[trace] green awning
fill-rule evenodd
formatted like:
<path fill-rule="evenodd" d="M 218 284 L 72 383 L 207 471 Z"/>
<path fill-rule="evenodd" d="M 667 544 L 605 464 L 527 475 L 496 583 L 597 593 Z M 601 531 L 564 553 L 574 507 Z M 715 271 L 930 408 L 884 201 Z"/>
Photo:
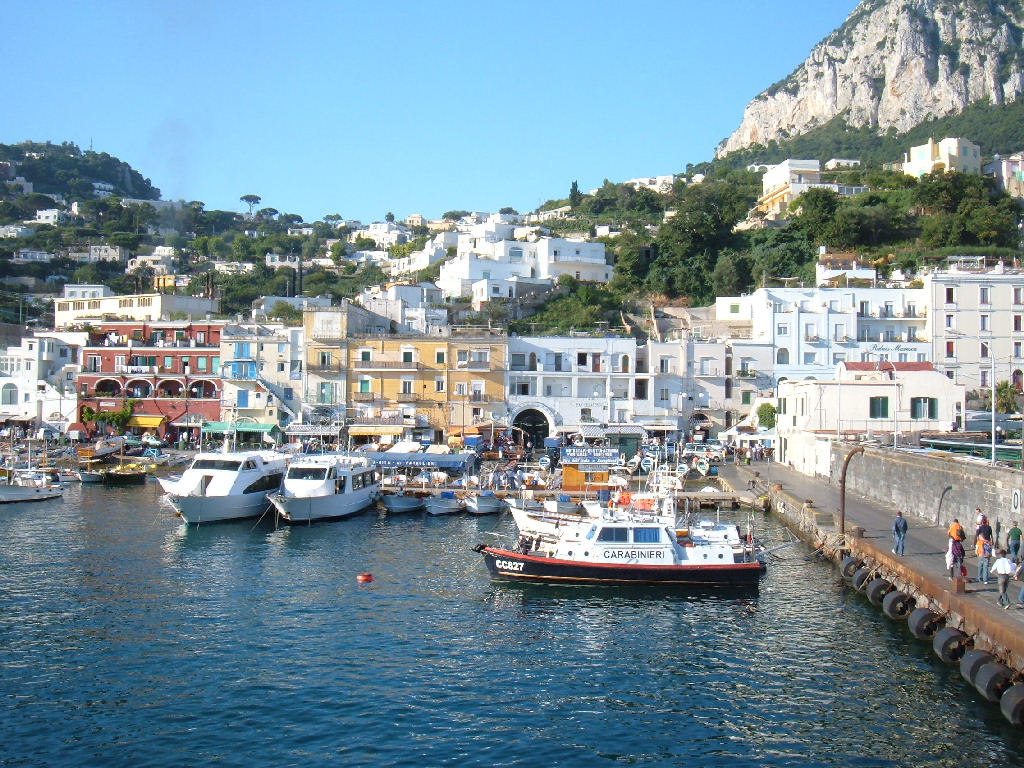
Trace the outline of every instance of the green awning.
<path fill-rule="evenodd" d="M 233 425 L 227 422 L 205 422 L 202 426 L 202 431 L 207 434 L 230 434 L 235 432 L 268 433 L 279 428 L 277 425 L 272 423 L 268 424 L 255 422 L 236 422 Z"/>

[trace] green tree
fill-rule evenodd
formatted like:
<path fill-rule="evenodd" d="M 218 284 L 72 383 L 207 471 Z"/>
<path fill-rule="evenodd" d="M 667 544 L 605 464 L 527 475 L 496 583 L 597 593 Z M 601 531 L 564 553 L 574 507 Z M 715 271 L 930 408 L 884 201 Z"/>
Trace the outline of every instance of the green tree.
<path fill-rule="evenodd" d="M 571 184 L 569 195 L 569 204 L 573 209 L 578 208 L 583 199 L 583 196 L 578 187 L 578 183 L 575 179 Z"/>
<path fill-rule="evenodd" d="M 253 212 L 255 208 L 261 201 L 261 197 L 254 194 L 246 194 L 241 197 L 240 201 L 248 205 L 249 209 L 249 218 L 253 218 Z"/>
<path fill-rule="evenodd" d="M 758 408 L 756 412 L 759 426 L 769 429 L 773 428 L 776 423 L 776 416 L 777 414 L 776 407 L 770 403 L 762 403 Z"/>
<path fill-rule="evenodd" d="M 385 217 L 385 221 L 389 223 L 393 223 L 395 220 L 395 216 L 392 211 L 391 213 L 390 211 L 386 213 Z"/>

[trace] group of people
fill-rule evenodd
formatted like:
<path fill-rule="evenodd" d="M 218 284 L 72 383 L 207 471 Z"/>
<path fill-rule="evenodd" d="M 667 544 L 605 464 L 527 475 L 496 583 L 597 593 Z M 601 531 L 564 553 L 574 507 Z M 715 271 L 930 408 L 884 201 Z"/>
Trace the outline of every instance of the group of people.
<path fill-rule="evenodd" d="M 1024 577 L 1024 563 L 1021 558 L 1022 532 L 1016 521 L 1012 522 L 1011 527 L 1007 533 L 1005 549 L 997 547 L 992 527 L 980 508 L 975 508 L 975 531 L 973 544 L 978 560 L 978 583 L 989 584 L 991 577 L 995 576 L 999 589 L 998 604 L 1008 610 L 1011 604 L 1007 593 L 1010 579 Z M 958 519 L 954 519 L 947 532 L 948 540 L 946 563 L 951 579 L 957 577 L 966 578 L 964 561 L 966 554 L 965 545 L 967 534 Z M 1017 608 L 1024 608 L 1024 584 L 1017 595 Z"/>
<path fill-rule="evenodd" d="M 742 462 L 749 465 L 752 461 L 763 461 L 770 458 L 770 449 L 763 444 L 759 443 L 745 446 L 736 446 L 733 454 L 734 458 L 734 462 L 738 464 Z"/>

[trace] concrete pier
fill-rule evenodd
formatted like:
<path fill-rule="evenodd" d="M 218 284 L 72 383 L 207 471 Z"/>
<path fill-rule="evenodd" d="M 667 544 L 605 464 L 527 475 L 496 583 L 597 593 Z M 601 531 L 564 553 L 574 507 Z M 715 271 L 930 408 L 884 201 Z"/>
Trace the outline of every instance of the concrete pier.
<path fill-rule="evenodd" d="M 778 463 L 759 463 L 744 466 L 726 465 L 719 472 L 724 483 L 740 492 L 746 503 L 755 504 L 767 494 L 774 513 L 781 517 L 798 536 L 837 561 L 845 554 L 851 554 L 915 599 L 917 607 L 926 607 L 946 617 L 946 626 L 961 630 L 972 639 L 973 648 L 991 653 L 1016 671 L 1024 671 L 1024 610 L 1016 609 L 1016 596 L 1024 582 L 1010 581 L 1008 593 L 1012 607 L 1007 611 L 997 604 L 998 591 L 997 578 L 991 575 L 988 585 L 976 581 L 977 559 L 973 552 L 974 530 L 974 506 L 962 509 L 957 514 L 969 538 L 965 541 L 967 581 L 951 580 L 945 566 L 945 553 L 948 541 L 946 524 L 930 521 L 911 509 L 901 509 L 909 525 L 904 556 L 893 555 L 891 529 L 896 510 L 846 491 L 845 510 L 848 552 L 839 547 L 840 490 L 837 484 L 802 475 Z M 997 545 L 1005 544 L 1005 530 Z"/>

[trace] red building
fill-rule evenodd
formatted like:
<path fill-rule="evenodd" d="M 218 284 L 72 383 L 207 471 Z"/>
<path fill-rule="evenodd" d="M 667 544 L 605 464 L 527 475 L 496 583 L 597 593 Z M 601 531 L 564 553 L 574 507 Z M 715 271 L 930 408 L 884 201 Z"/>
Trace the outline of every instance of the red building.
<path fill-rule="evenodd" d="M 167 322 L 111 321 L 91 326 L 89 344 L 82 350 L 82 370 L 77 379 L 79 399 L 79 421 L 85 406 L 97 412 L 119 410 L 127 399 L 137 400 L 129 426 L 139 432 L 148 430 L 175 441 L 182 433 L 197 439 L 202 422 L 219 420 L 221 410 L 220 349 L 220 337 L 224 322 L 194 321 Z"/>

